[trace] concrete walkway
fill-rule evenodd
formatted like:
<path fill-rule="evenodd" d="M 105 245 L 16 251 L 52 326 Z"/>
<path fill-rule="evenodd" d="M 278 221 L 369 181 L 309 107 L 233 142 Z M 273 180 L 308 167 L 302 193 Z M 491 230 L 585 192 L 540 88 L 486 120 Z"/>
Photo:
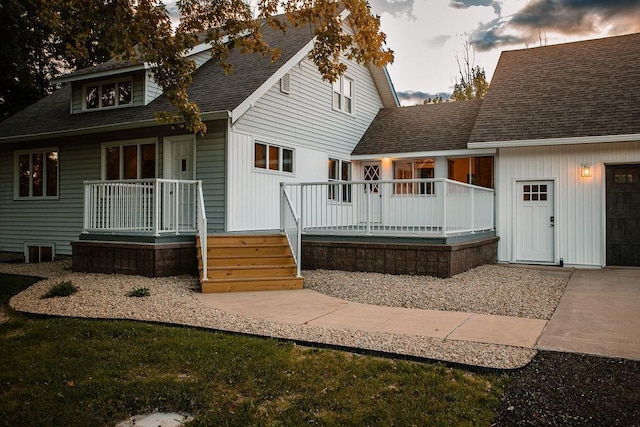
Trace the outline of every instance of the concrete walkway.
<path fill-rule="evenodd" d="M 597 270 L 576 270 L 573 274 L 554 314 L 544 330 L 536 348 L 540 349 L 582 353 L 640 360 L 640 269 L 615 269 Z"/>
<path fill-rule="evenodd" d="M 531 319 L 467 313 L 388 307 L 355 303 L 346 301 L 324 295 L 309 289 L 304 290 L 210 294 L 197 294 L 198 298 L 207 305 L 219 310 L 248 317 L 283 323 L 331 328 L 423 336 L 451 340 L 466 341 L 522 347 L 533 348 L 546 325 L 546 320 Z"/>

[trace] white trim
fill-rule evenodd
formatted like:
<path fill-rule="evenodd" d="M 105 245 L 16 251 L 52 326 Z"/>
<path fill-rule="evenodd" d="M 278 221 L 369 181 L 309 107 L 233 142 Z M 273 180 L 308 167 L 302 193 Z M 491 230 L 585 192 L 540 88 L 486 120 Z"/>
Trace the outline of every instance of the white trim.
<path fill-rule="evenodd" d="M 450 150 L 428 151 L 411 152 L 401 153 L 386 153 L 374 154 L 352 155 L 351 160 L 355 161 L 378 160 L 383 158 L 396 159 L 406 158 L 425 157 L 459 156 L 472 156 L 496 154 L 496 148 L 487 148 L 485 149 L 466 149 Z"/>
<path fill-rule="evenodd" d="M 142 63 L 120 68 L 113 69 L 92 73 L 85 73 L 78 75 L 63 76 L 52 79 L 52 83 L 56 84 L 65 83 L 82 80 L 97 79 L 107 77 L 111 77 L 122 74 L 131 73 L 135 71 L 150 69 L 151 65 L 146 62 Z"/>
<path fill-rule="evenodd" d="M 541 139 L 502 141 L 476 142 L 467 144 L 468 148 L 508 148 L 513 147 L 536 146 L 562 145 L 583 144 L 610 143 L 636 141 L 640 141 L 640 134 L 621 134 L 619 135 L 609 135 L 595 136 L 575 137 L 557 138 Z"/>
<path fill-rule="evenodd" d="M 104 125 L 83 128 L 33 134 L 5 137 L 0 137 L 0 143 L 18 142 L 25 141 L 32 141 L 40 139 L 46 139 L 54 137 L 60 137 L 91 134 L 93 133 L 134 129 L 155 125 L 160 126 L 165 125 L 169 126 L 173 123 L 159 123 L 155 118 L 143 120 L 126 122 L 116 124 Z M 204 121 L 230 118 L 230 112 L 225 110 L 215 111 L 201 113 L 201 120 Z"/>

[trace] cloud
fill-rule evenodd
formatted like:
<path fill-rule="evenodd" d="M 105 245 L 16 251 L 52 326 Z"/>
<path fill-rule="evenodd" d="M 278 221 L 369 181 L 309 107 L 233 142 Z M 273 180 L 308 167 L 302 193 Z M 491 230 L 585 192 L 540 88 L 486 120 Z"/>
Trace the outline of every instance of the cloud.
<path fill-rule="evenodd" d="M 616 28 L 616 32 L 624 31 L 620 26 L 625 26 L 625 29 L 634 30 L 634 23 L 637 31 L 640 21 L 640 3 L 636 0 L 535 0 L 511 17 L 510 24 L 530 32 L 551 31 L 563 34 L 587 34 L 599 31 L 601 27 L 610 25 Z"/>
<path fill-rule="evenodd" d="M 597 34 L 601 33 L 620 34 L 640 31 L 640 2 L 633 0 L 533 0 L 509 17 L 499 17 L 486 23 L 481 23 L 471 34 L 471 42 L 478 51 L 487 51 L 505 46 L 521 44 L 534 43 L 539 40 L 548 33 L 552 33 L 572 36 Z M 470 5 L 489 3 L 489 0 L 452 0 L 452 3 Z"/>
<path fill-rule="evenodd" d="M 427 46 L 433 49 L 440 49 L 444 47 L 445 45 L 452 37 L 451 35 L 439 35 L 428 39 L 426 41 Z"/>
<path fill-rule="evenodd" d="M 397 94 L 401 105 L 405 106 L 418 105 L 429 99 L 433 99 L 437 97 L 441 97 L 445 100 L 449 99 L 451 95 L 450 93 L 440 92 L 436 94 L 427 93 L 419 91 L 398 91 Z"/>
<path fill-rule="evenodd" d="M 467 9 L 474 6 L 481 6 L 488 7 L 490 6 L 494 8 L 495 13 L 500 17 L 502 6 L 500 1 L 492 0 L 451 0 L 450 6 L 457 9 Z"/>
<path fill-rule="evenodd" d="M 405 16 L 415 20 L 415 17 L 413 14 L 414 2 L 416 0 L 370 0 L 372 11 L 377 14 L 387 13 L 394 17 L 398 17 Z"/>
<path fill-rule="evenodd" d="M 500 18 L 497 18 L 485 24 L 481 24 L 470 34 L 470 40 L 475 49 L 480 52 L 487 51 L 503 46 L 524 43 L 526 40 L 520 36 L 506 33 L 507 22 L 506 22 Z"/>

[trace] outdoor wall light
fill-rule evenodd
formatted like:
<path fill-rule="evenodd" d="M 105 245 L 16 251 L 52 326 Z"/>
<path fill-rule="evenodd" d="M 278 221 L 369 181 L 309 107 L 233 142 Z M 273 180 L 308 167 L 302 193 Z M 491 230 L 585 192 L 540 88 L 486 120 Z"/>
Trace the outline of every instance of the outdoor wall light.
<path fill-rule="evenodd" d="M 580 176 L 583 177 L 591 177 L 592 175 L 592 167 L 590 163 L 583 163 L 582 165 L 581 163 Z"/>

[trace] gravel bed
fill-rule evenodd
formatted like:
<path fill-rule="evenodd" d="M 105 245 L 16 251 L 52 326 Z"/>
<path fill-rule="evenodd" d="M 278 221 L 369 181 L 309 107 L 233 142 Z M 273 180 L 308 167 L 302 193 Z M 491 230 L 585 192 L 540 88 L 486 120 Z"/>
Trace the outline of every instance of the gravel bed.
<path fill-rule="evenodd" d="M 304 325 L 278 323 L 244 317 L 213 309 L 200 302 L 194 295 L 200 290 L 196 277 L 183 276 L 154 279 L 137 276 L 75 273 L 69 270 L 71 260 L 62 260 L 57 262 L 31 265 L 0 263 L 0 272 L 4 273 L 40 276 L 46 278 L 12 298 L 9 305 L 16 310 L 31 313 L 64 316 L 113 319 L 127 319 L 168 323 L 317 343 L 391 353 L 492 368 L 511 369 L 526 365 L 537 354 L 535 350 L 524 348 L 405 335 L 326 328 Z M 52 286 L 63 281 L 71 281 L 80 291 L 68 297 L 41 299 L 42 295 Z M 338 277 L 336 272 L 305 272 L 305 281 L 312 276 L 315 283 L 320 282 L 320 274 L 327 274 L 327 281 L 331 281 Z M 127 297 L 126 293 L 141 287 L 149 288 L 150 296 L 141 298 Z M 343 273 L 343 283 L 350 277 L 359 277 L 353 273 Z M 469 308 L 452 304 L 453 309 L 461 310 Z M 372 275 L 381 278 L 388 276 Z M 518 299 L 518 294 L 511 297 Z M 507 274 L 518 274 L 514 271 Z"/>
<path fill-rule="evenodd" d="M 549 320 L 564 292 L 570 272 L 543 271 L 524 268 L 517 268 L 498 265 L 485 265 L 447 279 L 443 279 L 427 276 L 395 275 L 375 273 L 348 272 L 323 270 L 305 271 L 304 276 L 305 287 L 338 298 L 359 303 L 399 307 L 436 310 L 470 312 L 474 313 Z"/>

